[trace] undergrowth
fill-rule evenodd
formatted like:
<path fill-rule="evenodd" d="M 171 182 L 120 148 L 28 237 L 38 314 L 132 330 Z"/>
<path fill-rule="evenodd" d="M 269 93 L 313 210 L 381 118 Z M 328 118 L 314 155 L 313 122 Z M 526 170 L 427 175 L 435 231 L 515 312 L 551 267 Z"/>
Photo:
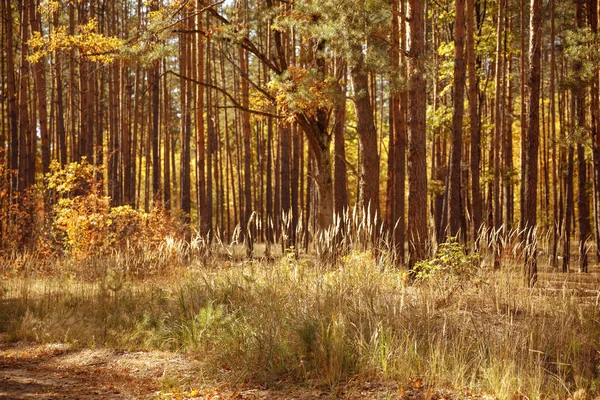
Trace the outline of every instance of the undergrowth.
<path fill-rule="evenodd" d="M 352 377 L 406 382 L 417 377 L 430 385 L 469 388 L 503 398 L 512 398 L 517 394 L 536 399 L 553 395 L 568 397 L 580 389 L 592 395 L 599 394 L 600 315 L 597 301 L 583 299 L 566 290 L 548 291 L 541 288 L 524 288 L 518 267 L 507 265 L 498 273 L 484 268 L 478 255 L 467 255 L 463 246 L 452 242 L 439 250 L 436 257 L 417 266 L 417 279 L 410 279 L 406 271 L 393 267 L 369 251 L 350 251 L 333 265 L 289 252 L 276 261 L 238 260 L 231 253 L 226 261 L 216 257 L 209 262 L 191 257 L 190 247 L 171 240 L 157 250 L 133 255 L 116 252 L 109 256 L 88 260 L 84 274 L 75 272 L 84 265 L 72 265 L 60 273 L 44 276 L 35 271 L 35 257 L 20 259 L 20 270 L 4 268 L 6 278 L 0 285 L 0 327 L 11 339 L 70 343 L 77 347 L 100 346 L 128 349 L 167 349 L 196 355 L 214 377 L 224 376 L 235 382 L 249 381 L 269 384 L 283 380 L 302 382 L 316 380 L 331 385 Z M 141 276 L 135 269 L 152 264 L 158 272 Z"/>

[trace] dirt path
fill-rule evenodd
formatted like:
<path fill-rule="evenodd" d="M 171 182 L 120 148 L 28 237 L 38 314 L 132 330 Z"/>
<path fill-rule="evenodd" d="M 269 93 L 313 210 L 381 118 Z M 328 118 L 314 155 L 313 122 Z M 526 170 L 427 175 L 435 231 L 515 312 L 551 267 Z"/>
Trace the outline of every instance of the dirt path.
<path fill-rule="evenodd" d="M 35 344 L 9 343 L 0 335 L 0 400 L 57 400 L 61 399 L 80 400 L 102 399 L 107 400 L 151 399 L 202 399 L 206 400 L 229 399 L 254 399 L 258 400 L 291 399 L 301 400 L 324 399 L 491 399 L 489 397 L 462 391 L 430 390 L 418 380 L 402 386 L 394 383 L 380 383 L 352 381 L 332 389 L 324 386 L 306 387 L 284 385 L 280 388 L 262 388 L 250 387 L 234 388 L 226 384 L 216 385 L 201 381 L 199 362 L 176 353 L 154 351 L 148 352 L 129 352 L 106 349 L 91 349 L 75 350 L 66 345 L 58 344 Z"/>
<path fill-rule="evenodd" d="M 40 345 L 10 344 L 0 341 L 0 399 L 33 399 L 37 400 L 64 399 L 115 399 L 145 399 L 158 397 L 157 393 L 164 388 L 165 380 L 179 384 L 191 379 L 195 366 L 194 362 L 174 353 L 156 352 L 137 352 L 131 353 L 112 350 L 72 350 L 66 345 Z"/>

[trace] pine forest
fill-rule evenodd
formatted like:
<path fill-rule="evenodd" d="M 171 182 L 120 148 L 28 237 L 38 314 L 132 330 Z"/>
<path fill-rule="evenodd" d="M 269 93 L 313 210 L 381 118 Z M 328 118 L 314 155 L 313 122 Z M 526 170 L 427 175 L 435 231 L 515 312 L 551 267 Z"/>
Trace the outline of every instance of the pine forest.
<path fill-rule="evenodd" d="M 0 398 L 214 399 L 349 398 L 591 399 L 600 397 L 600 49 L 598 0 L 0 0 Z"/>

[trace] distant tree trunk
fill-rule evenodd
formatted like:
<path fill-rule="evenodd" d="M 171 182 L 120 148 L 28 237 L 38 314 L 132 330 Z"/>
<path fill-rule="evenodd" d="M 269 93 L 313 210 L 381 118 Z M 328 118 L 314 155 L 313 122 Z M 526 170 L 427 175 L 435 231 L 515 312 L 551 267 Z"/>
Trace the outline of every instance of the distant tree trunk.
<path fill-rule="evenodd" d="M 300 165 L 300 161 L 303 152 L 301 148 L 301 133 L 300 133 L 297 125 L 292 126 L 293 157 L 291 173 L 291 208 L 292 212 L 291 227 L 291 243 L 294 247 L 296 254 L 298 250 L 297 236 L 299 217 L 299 187 Z"/>
<path fill-rule="evenodd" d="M 504 52 L 506 56 L 506 60 L 504 64 L 503 81 L 504 79 L 503 88 L 504 96 L 506 99 L 506 109 L 503 113 L 504 139 L 503 141 L 504 177 L 504 221 L 505 229 L 507 230 L 512 228 L 514 217 L 514 206 L 513 183 L 512 172 L 513 174 L 513 147 L 512 126 L 513 104 L 512 65 L 512 55 L 509 51 L 508 44 L 508 37 L 512 26 L 510 17 L 507 15 L 505 18 L 506 29 L 507 33 L 504 37 Z"/>
<path fill-rule="evenodd" d="M 477 77 L 477 73 L 475 59 L 475 42 L 474 0 L 466 0 L 466 29 L 467 33 L 466 42 L 466 47 L 467 65 L 469 73 L 468 82 L 469 80 L 469 109 L 470 131 L 470 160 L 472 209 L 473 233 L 474 243 L 478 243 L 479 232 L 482 224 L 483 205 L 480 184 L 480 168 L 481 152 L 480 148 L 481 144 L 479 118 L 478 105 L 479 101 Z"/>
<path fill-rule="evenodd" d="M 19 145 L 18 105 L 17 98 L 14 53 L 13 45 L 14 41 L 13 34 L 13 21 L 10 0 L 2 0 L 3 11 L 3 18 L 6 38 L 4 43 L 6 54 L 6 62 L 8 102 L 8 124 L 10 132 L 10 161 L 8 167 L 14 171 L 18 171 L 19 157 Z M 13 175 L 11 185 L 13 190 L 17 190 L 17 181 Z"/>
<path fill-rule="evenodd" d="M 567 166 L 567 175 L 565 180 L 566 184 L 566 196 L 564 230 L 563 255 L 562 272 L 569 272 L 570 266 L 570 257 L 571 237 L 572 223 L 574 212 L 574 192 L 573 188 L 574 184 L 573 180 L 574 176 L 574 149 L 572 145 L 569 144 Z"/>
<path fill-rule="evenodd" d="M 138 141 L 141 144 L 143 140 L 140 133 L 141 128 L 140 123 L 143 119 L 139 117 L 143 108 L 140 105 L 140 99 L 137 97 L 140 92 L 142 76 L 141 68 L 139 66 L 135 68 L 134 88 L 133 111 L 133 127 L 132 148 L 132 152 L 131 156 L 132 162 L 131 181 L 127 183 L 131 187 L 132 195 L 131 199 L 133 207 L 137 209 L 139 198 L 139 189 L 141 185 L 141 179 L 138 179 L 136 174 L 141 171 L 141 160 L 140 165 L 138 169 L 137 160 L 137 155 L 141 153 L 141 146 L 139 153 L 137 146 Z"/>
<path fill-rule="evenodd" d="M 189 223 L 191 219 L 191 124 L 191 106 L 189 103 L 191 96 L 187 95 L 192 88 L 188 81 L 180 77 L 181 128 L 180 126 L 181 136 L 180 165 L 180 205 L 181 209 L 184 214 L 184 222 Z M 190 72 L 189 43 L 189 39 L 184 33 L 180 37 L 180 54 L 179 65 L 181 76 L 187 76 Z M 199 226 L 202 227 L 204 223 L 202 218 L 205 208 L 201 209 L 199 204 L 198 212 Z M 198 131 L 203 129 L 203 126 L 199 126 L 196 119 L 196 133 L 198 136 Z M 203 142 L 201 147 L 197 147 L 197 152 L 200 153 L 204 150 Z M 200 228 L 200 234 L 204 235 L 205 231 Z M 203 113 L 204 109 L 199 112 Z M 204 90 L 203 86 L 200 90 Z M 203 172 L 203 164 L 201 167 Z"/>
<path fill-rule="evenodd" d="M 405 220 L 406 208 L 406 178 L 407 126 L 408 94 L 405 88 L 400 92 L 399 101 L 399 113 L 394 115 L 395 120 L 394 124 L 395 128 L 394 132 L 396 136 L 395 161 L 394 165 L 396 174 L 394 179 L 395 185 L 394 193 L 397 200 L 394 205 L 397 223 L 397 227 L 395 231 L 395 243 L 398 250 L 398 256 L 399 262 L 404 263 L 406 259 L 405 254 L 406 219 Z M 407 47 L 407 25 L 406 21 L 403 17 L 400 26 L 400 48 L 404 51 Z M 400 74 L 403 79 L 407 79 L 407 57 L 403 54 L 400 60 Z M 406 2 L 402 0 L 400 10 L 402 16 L 406 16 Z"/>
<path fill-rule="evenodd" d="M 150 82 L 149 82 L 151 93 L 151 121 L 152 169 L 152 200 L 155 202 L 162 202 L 161 181 L 160 141 L 160 128 L 159 124 L 160 102 L 160 84 L 159 80 L 160 76 L 160 63 L 158 60 L 153 62 L 150 68 Z M 159 7 L 158 0 L 150 0 L 150 11 L 158 11 Z"/>
<path fill-rule="evenodd" d="M 151 135 L 152 139 L 152 197 L 153 201 L 159 202 L 162 200 L 161 191 L 161 175 L 160 168 L 161 164 L 160 155 L 160 127 L 159 123 L 160 103 L 159 92 L 160 94 L 160 86 L 159 75 L 160 65 L 158 61 L 153 64 L 151 68 L 151 96 L 150 96 L 152 104 L 151 109 L 151 127 L 152 131 Z"/>
<path fill-rule="evenodd" d="M 589 199 L 587 191 L 587 163 L 585 157 L 585 151 L 582 143 L 578 141 L 577 148 L 578 172 L 578 215 L 579 237 L 579 268 L 580 272 L 588 272 L 588 241 L 591 236 L 591 229 L 589 217 Z M 582 62 L 576 61 L 573 66 L 573 71 L 577 81 L 573 90 L 575 99 L 576 109 L 576 128 L 575 132 L 583 132 L 587 129 L 585 111 L 586 106 L 585 101 L 585 83 L 580 79 L 582 67 Z M 585 0 L 577 0 L 575 3 L 575 21 L 577 29 L 583 29 L 585 26 Z"/>
<path fill-rule="evenodd" d="M 274 217 L 273 212 L 273 184 L 272 180 L 273 158 L 273 123 L 272 118 L 268 117 L 267 122 L 267 150 L 266 181 L 266 212 L 267 230 L 266 228 L 267 244 L 274 240 L 273 224 Z"/>
<path fill-rule="evenodd" d="M 427 217 L 426 132 L 425 120 L 426 102 L 425 57 L 424 34 L 425 24 L 424 5 L 421 0 L 409 0 L 408 15 L 410 34 L 408 53 L 410 56 L 408 64 L 409 86 L 408 131 L 408 167 L 409 189 L 408 218 L 409 264 L 409 269 L 413 269 L 415 263 L 427 257 L 428 237 Z"/>
<path fill-rule="evenodd" d="M 379 155 L 377 149 L 377 133 L 373 116 L 373 105 L 370 100 L 369 93 L 368 73 L 365 69 L 364 58 L 362 51 L 362 46 L 359 45 L 354 47 L 354 52 L 357 57 L 356 64 L 350 69 L 354 92 L 354 100 L 356 115 L 357 130 L 360 148 L 359 155 L 359 191 L 358 206 L 360 210 L 366 213 L 369 208 L 371 217 L 379 214 Z"/>
<path fill-rule="evenodd" d="M 528 92 L 527 123 L 528 131 L 527 135 L 525 189 L 524 231 L 526 248 L 525 255 L 525 281 L 528 286 L 534 286 L 537 281 L 537 242 L 536 237 L 537 219 L 536 210 L 538 167 L 539 125 L 540 77 L 543 6 L 542 0 L 531 0 L 531 9 L 529 51 L 529 68 L 527 72 Z"/>
<path fill-rule="evenodd" d="M 340 61 L 338 59 L 338 67 L 343 71 L 337 74 L 343 76 L 340 86 L 339 98 L 336 103 L 334 114 L 335 121 L 333 129 L 334 139 L 334 207 L 336 216 L 342 218 L 344 212 L 348 206 L 347 171 L 345 149 L 345 138 L 346 96 L 346 69 L 345 65 L 339 65 Z"/>
<path fill-rule="evenodd" d="M 31 129 L 28 106 L 29 101 L 28 90 L 29 63 L 26 58 L 28 53 L 28 47 L 27 43 L 29 39 L 28 28 L 26 21 L 28 21 L 29 10 L 28 3 L 24 2 L 22 7 L 21 22 L 21 60 L 19 72 L 19 142 L 19 166 L 18 170 L 19 174 L 19 190 L 28 188 L 33 182 L 31 179 L 32 167 L 35 171 L 35 157 L 31 147 Z M 12 146 L 17 146 L 15 141 Z"/>
<path fill-rule="evenodd" d="M 405 5 L 403 1 L 399 13 L 397 0 L 392 0 L 392 23 L 391 38 L 392 44 L 391 49 L 392 77 L 390 81 L 389 138 L 386 210 L 386 222 L 393 239 L 395 263 L 400 264 L 404 263 L 404 231 L 405 227 L 404 214 L 404 190 L 406 155 L 406 104 L 402 101 L 406 99 L 406 90 L 400 88 L 400 83 L 406 75 L 405 58 L 400 59 L 400 52 L 405 49 Z"/>
<path fill-rule="evenodd" d="M 496 231 L 496 235 L 504 234 L 501 232 L 502 222 L 501 195 L 500 186 L 501 175 L 500 152 L 500 146 L 502 139 L 502 106 L 503 100 L 502 95 L 502 64 L 503 58 L 502 45 L 505 0 L 501 0 L 498 9 L 496 48 L 495 78 L 494 113 L 494 125 L 493 148 L 491 154 L 493 158 L 491 161 L 493 165 L 493 226 Z M 502 248 L 500 243 L 502 242 L 499 238 L 495 240 L 494 253 L 494 269 L 500 269 Z"/>
<path fill-rule="evenodd" d="M 464 109 L 464 91 L 466 72 L 464 56 L 465 26 L 465 19 L 464 12 L 465 4 L 464 0 L 456 0 L 455 10 L 456 14 L 454 28 L 454 73 L 452 127 L 452 139 L 451 144 L 449 180 L 446 184 L 448 185 L 449 197 L 448 217 L 450 230 L 449 234 L 454 237 L 458 237 L 462 243 L 465 239 L 466 232 L 461 232 L 461 221 L 463 202 L 461 191 L 462 135 L 462 129 Z"/>
<path fill-rule="evenodd" d="M 198 213 L 198 228 L 201 235 L 205 236 L 207 233 L 207 221 L 206 212 L 207 208 L 205 166 L 205 120 L 204 115 L 205 109 L 204 96 L 205 88 L 202 84 L 204 80 L 205 67 L 204 40 L 200 34 L 195 38 L 196 57 L 193 61 L 196 65 L 195 70 L 195 78 L 200 84 L 196 86 L 194 95 L 195 103 L 195 116 L 196 166 L 196 198 Z M 184 177 L 184 171 L 191 175 L 191 166 L 185 170 L 181 168 L 181 175 L 180 179 L 182 192 L 180 196 L 182 200 L 186 197 L 186 202 L 185 206 L 189 211 L 191 202 L 190 177 Z M 203 29 L 202 24 L 203 15 L 196 16 L 197 30 Z M 186 179 L 186 186 L 182 185 Z M 196 5 L 200 7 L 201 3 Z"/>
<path fill-rule="evenodd" d="M 243 219 L 244 235 L 248 234 L 250 229 L 250 220 L 253 210 L 251 184 L 251 165 L 252 157 L 250 116 L 249 112 L 242 111 L 242 124 L 244 152 L 244 210 Z M 249 84 L 247 78 L 242 78 L 241 84 L 242 92 L 242 106 L 249 109 Z M 244 76 L 248 76 L 248 61 L 246 51 L 240 47 L 239 53 L 240 63 L 240 68 Z M 252 254 L 253 248 L 252 239 L 248 238 L 247 242 L 249 254 Z M 289 196 L 288 199 L 288 210 L 283 210 L 288 212 L 289 208 Z M 289 158 L 287 166 L 289 167 Z M 289 179 L 287 183 L 289 186 Z"/>
<path fill-rule="evenodd" d="M 287 243 L 290 232 L 288 224 L 290 215 L 290 181 L 291 147 L 291 137 L 290 128 L 288 125 L 278 124 L 278 128 L 280 144 L 280 150 L 279 154 L 280 160 L 280 201 L 282 214 L 285 215 L 282 226 L 283 232 L 282 245 L 284 251 L 287 247 L 288 243 Z"/>
<path fill-rule="evenodd" d="M 49 171 L 50 159 L 50 145 L 48 127 L 47 102 L 46 95 L 46 87 L 45 66 L 48 59 L 44 56 L 38 62 L 33 65 L 34 73 L 34 77 L 36 84 L 36 92 L 38 108 L 38 113 L 40 132 L 42 160 L 42 171 L 45 175 Z M 40 14 L 36 6 L 35 0 L 30 0 L 31 16 L 31 27 L 33 32 L 37 32 L 41 34 L 41 27 Z"/>
<path fill-rule="evenodd" d="M 555 0 L 551 0 L 550 3 L 551 34 L 550 38 L 551 48 L 550 77 L 549 87 L 550 95 L 550 123 L 552 150 L 552 171 L 553 183 L 552 187 L 553 197 L 552 243 L 551 254 L 551 265 L 554 270 L 558 267 L 558 245 L 559 241 L 561 220 L 559 216 L 559 209 L 558 189 L 560 185 L 560 179 L 557 161 L 558 155 L 557 151 L 556 132 L 555 79 L 556 60 L 555 23 Z M 600 158 L 598 164 L 600 168 Z"/>
<path fill-rule="evenodd" d="M 525 67 L 527 54 L 525 46 L 525 14 L 527 10 L 525 6 L 525 0 L 521 0 L 520 9 L 520 14 L 521 50 L 521 85 L 520 89 L 521 105 L 521 158 L 521 185 L 520 189 L 521 197 L 520 201 L 521 215 L 521 223 L 520 228 L 523 230 L 525 217 L 525 179 L 527 163 L 526 159 L 527 137 L 527 107 L 525 87 L 526 76 L 525 75 Z"/>
<path fill-rule="evenodd" d="M 55 120 L 56 125 L 55 129 L 57 146 L 57 153 L 59 161 L 62 167 L 68 162 L 67 157 L 66 127 L 65 124 L 65 110 L 63 93 L 62 58 L 56 54 L 54 65 L 54 71 L 56 94 L 56 116 Z M 55 12 L 53 16 L 53 25 L 55 30 L 59 25 L 59 12 Z"/>
<path fill-rule="evenodd" d="M 164 119 L 163 124 L 163 128 L 165 132 L 164 139 L 164 147 L 163 168 L 164 172 L 163 195 L 164 206 L 166 210 L 171 210 L 171 172 L 169 158 L 171 151 L 170 113 L 171 98 L 167 79 L 163 79 L 163 113 Z M 126 140 L 124 140 L 124 152 L 126 147 L 129 148 L 129 144 L 125 145 Z M 124 169 L 127 170 L 127 165 Z"/>
<path fill-rule="evenodd" d="M 77 121 L 76 88 L 77 86 L 76 81 L 75 50 L 72 48 L 69 52 L 69 81 L 68 85 L 69 89 L 69 107 L 68 120 L 70 123 L 69 129 L 70 153 L 72 160 L 77 161 L 81 158 L 76 144 L 78 139 L 77 130 Z M 75 35 L 75 3 L 71 2 L 68 6 L 68 14 L 69 24 L 68 31 L 69 35 Z"/>
<path fill-rule="evenodd" d="M 600 106 L 599 102 L 600 94 L 600 88 L 599 69 L 596 68 L 590 87 L 591 128 L 593 169 L 593 191 L 594 195 L 593 200 L 596 247 L 596 256 L 600 262 Z M 588 0 L 588 18 L 590 27 L 593 34 L 598 34 L 598 0 Z M 554 45 L 552 49 L 554 52 Z"/>

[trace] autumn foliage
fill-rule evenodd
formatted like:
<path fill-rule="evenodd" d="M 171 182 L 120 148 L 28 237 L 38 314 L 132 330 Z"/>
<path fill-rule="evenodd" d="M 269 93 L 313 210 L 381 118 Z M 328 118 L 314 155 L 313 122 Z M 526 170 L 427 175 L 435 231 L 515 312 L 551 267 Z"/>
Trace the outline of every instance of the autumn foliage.
<path fill-rule="evenodd" d="M 2 243 L 5 253 L 11 248 L 17 248 L 42 251 L 45 256 L 66 257 L 78 261 L 91 257 L 107 255 L 114 251 L 125 250 L 132 252 L 155 249 L 168 237 L 179 238 L 185 233 L 186 227 L 168 214 L 161 204 L 156 204 L 149 213 L 133 209 L 129 206 L 112 206 L 110 197 L 102 194 L 102 184 L 98 168 L 90 164 L 85 159 L 80 162 L 71 163 L 62 168 L 58 162 L 52 163 L 43 185 L 32 187 L 24 194 L 9 200 L 8 212 L 5 216 Z M 8 195 L 3 191 L 2 198 L 7 199 Z"/>

